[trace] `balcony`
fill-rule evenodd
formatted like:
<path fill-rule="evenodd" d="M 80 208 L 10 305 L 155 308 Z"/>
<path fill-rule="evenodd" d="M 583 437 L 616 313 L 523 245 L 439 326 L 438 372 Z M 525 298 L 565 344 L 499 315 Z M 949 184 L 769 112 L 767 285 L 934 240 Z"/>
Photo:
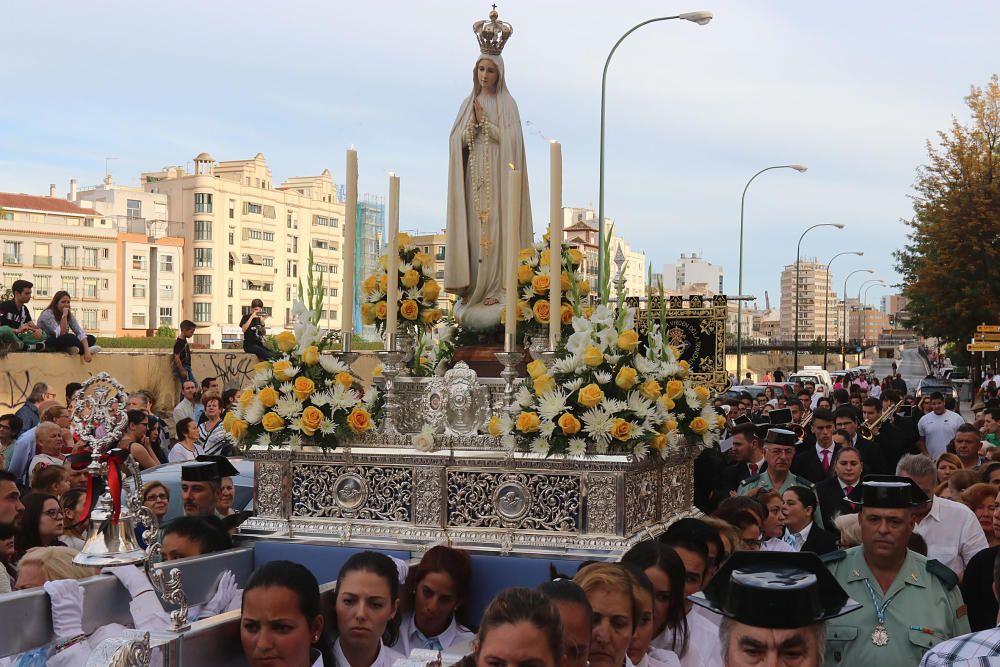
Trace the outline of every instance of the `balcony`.
<path fill-rule="evenodd" d="M 62 268 L 79 268 L 80 265 L 78 260 L 75 258 L 66 258 L 64 257 L 61 264 Z"/>
<path fill-rule="evenodd" d="M 21 255 L 17 254 L 3 254 L 3 264 L 7 266 L 22 266 L 22 259 Z"/>
<path fill-rule="evenodd" d="M 33 258 L 33 265 L 36 267 L 51 267 L 53 259 L 51 255 L 35 255 Z"/>

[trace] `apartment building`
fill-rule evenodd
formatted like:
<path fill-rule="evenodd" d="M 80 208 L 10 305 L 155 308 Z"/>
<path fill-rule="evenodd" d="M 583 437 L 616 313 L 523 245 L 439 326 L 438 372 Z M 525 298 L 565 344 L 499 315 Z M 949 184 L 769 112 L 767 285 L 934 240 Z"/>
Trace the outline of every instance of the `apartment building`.
<path fill-rule="evenodd" d="M 821 264 L 815 259 L 801 259 L 799 263 L 798 292 L 798 315 L 799 341 L 808 343 L 818 339 L 823 339 L 825 333 L 829 340 L 835 339 L 837 328 L 836 322 L 837 296 L 832 287 L 830 274 L 825 264 Z M 796 265 L 793 263 L 784 267 L 781 274 L 780 311 L 780 339 L 787 342 L 795 341 Z"/>
<path fill-rule="evenodd" d="M 584 257 L 581 271 L 590 282 L 593 292 L 596 293 L 598 276 L 599 232 L 596 213 L 592 208 L 583 208 L 563 207 L 563 229 L 565 242 L 581 251 Z M 613 280 L 617 278 L 618 269 L 614 261 L 620 248 L 624 259 L 622 266 L 625 281 L 624 290 L 627 296 L 646 296 L 646 257 L 644 252 L 633 250 L 623 237 L 612 233 L 610 240 L 610 253 L 609 264 L 611 268 Z M 611 232 L 614 221 L 609 218 L 605 218 L 606 229 Z M 616 288 L 612 282 L 612 293 Z"/>
<path fill-rule="evenodd" d="M 451 310 L 456 299 L 455 295 L 443 291 L 444 280 L 446 249 L 446 239 L 445 230 L 440 232 L 432 234 L 410 233 L 411 242 L 423 252 L 431 257 L 434 262 L 434 278 L 442 288 L 437 304 L 443 313 L 447 313 Z"/>

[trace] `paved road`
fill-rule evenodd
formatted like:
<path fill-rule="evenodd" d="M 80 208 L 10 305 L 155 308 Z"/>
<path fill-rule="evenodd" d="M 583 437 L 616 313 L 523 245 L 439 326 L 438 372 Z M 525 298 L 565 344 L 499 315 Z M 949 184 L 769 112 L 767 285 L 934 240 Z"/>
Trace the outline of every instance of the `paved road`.
<path fill-rule="evenodd" d="M 920 380 L 928 374 L 928 368 L 926 362 L 915 347 L 905 349 L 897 362 L 898 370 L 906 383 L 909 393 L 914 392 Z M 892 359 L 877 359 L 873 366 L 873 371 L 880 379 L 891 373 Z"/>

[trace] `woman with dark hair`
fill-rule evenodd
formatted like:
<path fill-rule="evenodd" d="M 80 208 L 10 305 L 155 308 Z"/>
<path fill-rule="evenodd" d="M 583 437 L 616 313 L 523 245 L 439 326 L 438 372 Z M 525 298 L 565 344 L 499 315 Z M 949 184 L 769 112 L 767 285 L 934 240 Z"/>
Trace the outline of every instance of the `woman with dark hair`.
<path fill-rule="evenodd" d="M 846 497 L 859 487 L 864 470 L 864 465 L 858 450 L 849 446 L 842 446 L 835 449 L 830 465 L 830 476 L 816 484 L 814 489 L 824 520 L 824 526 L 832 527 L 837 516 L 859 512 L 860 505 Z M 848 438 L 849 443 L 849 434 L 843 432 Z"/>
<path fill-rule="evenodd" d="M 814 517 L 818 504 L 816 495 L 811 489 L 801 486 L 792 486 L 782 494 L 782 512 L 785 528 L 784 540 L 797 551 L 812 552 L 820 555 L 836 550 L 837 542 L 833 536 L 814 524 Z"/>
<path fill-rule="evenodd" d="M 199 426 L 199 435 L 197 446 L 199 453 L 207 455 L 229 455 L 233 447 L 229 434 L 223 426 L 222 414 L 223 410 L 223 400 L 218 393 L 210 392 L 204 395 L 202 399 L 205 420 Z"/>
<path fill-rule="evenodd" d="M 589 652 L 592 628 L 592 609 L 586 595 L 580 586 L 567 578 L 557 578 L 537 586 L 537 590 L 544 594 L 555 606 L 559 614 L 563 628 L 563 648 L 566 659 L 566 667 L 586 667 L 589 663 Z"/>
<path fill-rule="evenodd" d="M 816 409 L 821 409 L 832 410 L 833 401 L 828 397 L 822 397 L 817 400 L 816 405 Z"/>
<path fill-rule="evenodd" d="M 261 567 L 252 574 L 243 593 L 240 630 L 242 647 L 249 665 L 283 665 L 287 667 L 336 667 L 334 656 L 324 632 L 325 619 L 321 611 L 319 585 L 313 574 L 301 564 L 288 561 L 273 561 Z"/>
<path fill-rule="evenodd" d="M 543 593 L 533 589 L 515 587 L 501 591 L 490 603 L 483 615 L 475 644 L 475 667 L 494 667 L 498 665 L 531 665 L 535 667 L 557 667 L 563 664 L 563 630 L 561 618 L 555 606 Z"/>
<path fill-rule="evenodd" d="M 632 547 L 622 558 L 623 563 L 639 567 L 650 581 L 654 589 L 653 602 L 654 631 L 652 645 L 661 650 L 681 656 L 686 655 L 688 632 L 684 602 L 684 591 L 686 572 L 683 561 L 671 547 L 652 541 L 643 541 Z"/>
<path fill-rule="evenodd" d="M 650 580 L 638 566 L 625 563 L 623 564 L 632 576 L 633 582 L 633 597 L 639 606 L 639 613 L 633 635 L 627 650 L 627 664 L 633 667 L 680 667 L 680 661 L 676 654 L 671 651 L 654 648 L 651 644 L 655 630 L 653 604 L 654 588 Z"/>
<path fill-rule="evenodd" d="M 152 418 L 149 414 L 142 410 L 127 410 L 127 425 L 125 433 L 119 442 L 119 447 L 128 451 L 130 456 L 135 460 L 141 471 L 160 464 L 159 460 L 149 443 L 149 429 Z"/>
<path fill-rule="evenodd" d="M 30 493 L 22 499 L 24 509 L 20 521 L 20 529 L 15 538 L 15 562 L 21 558 L 28 550 L 35 547 L 66 546 L 60 539 L 64 532 L 62 509 L 58 500 L 52 495 L 40 493 Z"/>
<path fill-rule="evenodd" d="M 267 316 L 262 299 L 256 298 L 251 301 L 250 310 L 241 318 L 240 327 L 244 333 L 243 344 L 243 351 L 253 354 L 261 361 L 270 361 L 278 356 L 275 352 L 265 347 L 264 342 L 266 335 L 266 329 L 263 321 Z"/>
<path fill-rule="evenodd" d="M 184 418 L 177 422 L 176 427 L 177 442 L 170 450 L 168 457 L 168 462 L 181 462 L 194 460 L 198 454 L 196 444 L 199 437 L 198 425 L 193 418 Z"/>
<path fill-rule="evenodd" d="M 409 570 L 403 599 L 405 611 L 402 615 L 398 641 L 390 647 L 406 656 L 414 649 L 430 649 L 465 655 L 471 652 L 474 634 L 458 622 L 457 617 L 466 598 L 471 574 L 471 560 L 467 552 L 439 545 L 428 550 L 417 566 Z"/>
<path fill-rule="evenodd" d="M 79 520 L 86 514 L 87 490 L 76 488 L 67 490 L 60 499 L 63 512 L 64 533 L 61 541 L 71 548 L 81 551 L 88 536 L 89 520 Z"/>
<path fill-rule="evenodd" d="M 68 291 L 60 290 L 55 293 L 50 303 L 39 316 L 37 324 L 44 332 L 46 336 L 45 346 L 47 350 L 60 351 L 65 350 L 81 354 L 86 362 L 91 362 L 93 353 L 99 352 L 101 348 L 95 344 L 96 340 L 94 336 L 86 333 L 71 312 L 70 304 L 71 300 Z"/>
<path fill-rule="evenodd" d="M 352 555 L 340 570 L 335 589 L 335 641 L 333 650 L 338 667 L 389 667 L 403 655 L 388 647 L 396 642 L 399 629 L 399 572 L 395 563 L 386 555 L 371 551 L 363 551 Z"/>

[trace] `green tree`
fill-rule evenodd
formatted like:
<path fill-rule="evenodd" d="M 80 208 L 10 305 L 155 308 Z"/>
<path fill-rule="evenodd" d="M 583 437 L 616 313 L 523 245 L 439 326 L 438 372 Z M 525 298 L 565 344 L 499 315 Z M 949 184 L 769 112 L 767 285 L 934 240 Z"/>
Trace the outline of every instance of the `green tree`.
<path fill-rule="evenodd" d="M 985 88 L 973 86 L 965 101 L 970 116 L 963 122 L 954 117 L 950 129 L 938 133 L 938 145 L 928 142 L 929 163 L 917 169 L 912 219 L 904 221 L 910 229 L 907 246 L 894 253 L 897 269 L 903 276 L 903 292 L 908 298 L 912 325 L 922 334 L 956 342 L 965 342 L 982 322 L 997 322 L 1000 315 L 1000 202 L 1000 81 L 995 73 Z"/>

